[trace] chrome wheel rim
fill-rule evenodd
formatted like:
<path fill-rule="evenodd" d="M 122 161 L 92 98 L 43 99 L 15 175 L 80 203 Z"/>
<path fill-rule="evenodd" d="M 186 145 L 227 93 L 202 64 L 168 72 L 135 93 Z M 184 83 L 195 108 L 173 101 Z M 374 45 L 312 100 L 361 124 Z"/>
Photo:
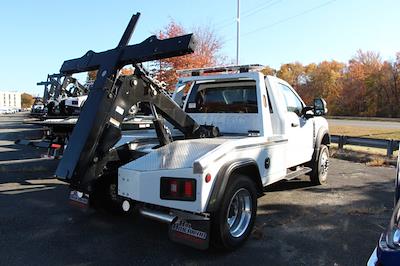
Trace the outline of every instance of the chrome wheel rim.
<path fill-rule="evenodd" d="M 250 194 L 248 190 L 241 188 L 234 194 L 230 201 L 228 208 L 227 216 L 226 220 L 229 227 L 229 231 L 232 236 L 237 238 L 243 235 L 249 226 L 252 214 L 252 203 Z"/>
<path fill-rule="evenodd" d="M 323 152 L 321 155 L 320 162 L 320 176 L 321 180 L 326 180 L 327 175 L 329 166 L 329 158 L 327 152 Z"/>

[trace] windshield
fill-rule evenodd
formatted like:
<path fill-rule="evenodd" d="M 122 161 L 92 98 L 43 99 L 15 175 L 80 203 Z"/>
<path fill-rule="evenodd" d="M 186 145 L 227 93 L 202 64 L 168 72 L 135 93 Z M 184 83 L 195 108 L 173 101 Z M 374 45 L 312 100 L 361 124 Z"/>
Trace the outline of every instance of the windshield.
<path fill-rule="evenodd" d="M 190 94 L 186 107 L 186 112 L 191 113 L 258 113 L 256 90 L 256 86 L 254 81 L 247 81 L 245 82 L 241 81 L 239 82 L 207 83 L 199 84 L 195 84 Z"/>

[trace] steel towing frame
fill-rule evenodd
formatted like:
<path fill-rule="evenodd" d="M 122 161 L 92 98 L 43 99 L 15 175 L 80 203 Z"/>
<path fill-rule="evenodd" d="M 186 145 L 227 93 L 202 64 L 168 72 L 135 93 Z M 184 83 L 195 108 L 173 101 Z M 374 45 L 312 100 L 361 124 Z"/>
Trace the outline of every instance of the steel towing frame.
<path fill-rule="evenodd" d="M 130 151 L 128 145 L 112 148 L 121 137 L 121 124 L 132 106 L 141 102 L 149 103 L 155 118 L 153 122 L 160 144 L 165 145 L 172 141 L 165 129 L 161 116 L 181 131 L 186 138 L 214 137 L 219 134 L 218 129 L 212 126 L 199 125 L 172 100 L 163 90 L 159 83 L 151 78 L 145 69 L 141 66 L 141 62 L 156 60 L 193 53 L 195 46 L 195 42 L 192 34 L 160 40 L 153 36 L 136 45 L 128 45 L 140 14 L 133 15 L 119 43 L 116 48 L 98 53 L 89 50 L 83 57 L 65 61 L 60 70 L 60 74 L 69 75 L 80 72 L 98 70 L 96 79 L 76 124 L 55 174 L 57 178 L 69 182 L 71 188 L 89 194 L 93 189 L 92 185 L 95 180 L 102 176 L 108 171 L 116 171 L 119 166 L 145 155 L 140 152 Z M 127 64 L 132 64 L 135 69 L 134 74 L 130 76 L 118 76 L 119 70 Z"/>

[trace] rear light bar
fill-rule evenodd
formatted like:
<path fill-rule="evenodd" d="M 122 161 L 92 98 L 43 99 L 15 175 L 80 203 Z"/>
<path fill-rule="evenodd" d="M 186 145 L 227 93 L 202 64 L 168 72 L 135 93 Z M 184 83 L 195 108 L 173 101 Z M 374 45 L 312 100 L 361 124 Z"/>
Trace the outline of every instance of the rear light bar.
<path fill-rule="evenodd" d="M 161 177 L 160 184 L 160 198 L 166 200 L 192 201 L 196 200 L 196 179 L 183 178 Z"/>

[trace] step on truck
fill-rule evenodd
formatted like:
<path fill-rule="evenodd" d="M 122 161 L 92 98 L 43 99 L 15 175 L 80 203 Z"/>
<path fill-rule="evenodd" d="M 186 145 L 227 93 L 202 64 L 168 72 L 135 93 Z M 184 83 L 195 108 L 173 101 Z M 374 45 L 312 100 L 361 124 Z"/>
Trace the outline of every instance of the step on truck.
<path fill-rule="evenodd" d="M 65 61 L 61 68 L 61 73 L 70 74 L 98 69 L 97 77 L 83 108 L 55 174 L 60 179 L 69 183 L 71 200 L 82 205 L 124 212 L 134 211 L 143 215 L 169 224 L 169 236 L 171 240 L 200 249 L 206 249 L 211 245 L 225 249 L 234 249 L 244 243 L 251 233 L 256 217 L 258 197 L 263 195 L 265 187 L 273 183 L 307 174 L 313 184 L 324 184 L 327 178 L 330 139 L 327 121 L 321 117 L 327 111 L 325 101 L 317 98 L 312 106 L 306 106 L 299 96 L 288 83 L 276 77 L 263 75 L 256 65 L 187 70 L 181 72 L 181 78 L 172 97 L 166 93 L 162 85 L 151 77 L 140 63 L 191 53 L 195 50 L 195 40 L 191 34 L 159 41 L 154 35 L 139 44 L 127 45 L 139 16 L 135 14 L 131 19 L 117 48 L 99 53 L 89 51 L 83 57 Z M 147 104 L 153 115 L 154 130 L 121 136 L 121 123 L 130 110 L 139 104 Z M 130 76 L 118 76 L 119 70 L 128 63 L 134 66 L 134 74 Z"/>

